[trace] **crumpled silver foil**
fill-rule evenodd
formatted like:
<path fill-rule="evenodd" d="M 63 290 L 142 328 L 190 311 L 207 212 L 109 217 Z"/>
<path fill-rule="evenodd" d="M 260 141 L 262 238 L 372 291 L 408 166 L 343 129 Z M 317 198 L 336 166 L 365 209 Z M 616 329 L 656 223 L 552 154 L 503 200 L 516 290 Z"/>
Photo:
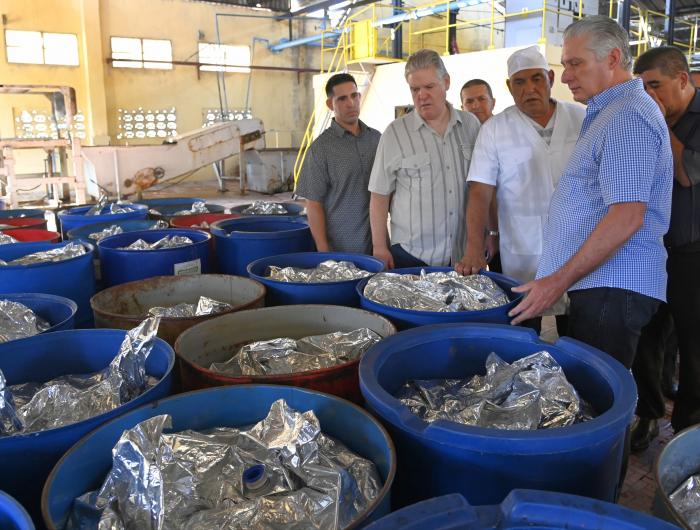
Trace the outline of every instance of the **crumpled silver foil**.
<path fill-rule="evenodd" d="M 189 215 L 198 214 L 204 214 L 209 213 L 208 209 L 205 202 L 201 201 L 195 201 L 189 210 L 183 210 L 175 212 L 173 216 Z"/>
<path fill-rule="evenodd" d="M 5 299 L 0 299 L 0 343 L 6 342 L 35 335 L 45 331 L 51 327 L 50 323 L 46 321 L 37 315 L 28 307 L 20 303 Z"/>
<path fill-rule="evenodd" d="M 472 311 L 490 309 L 504 305 L 509 302 L 507 295 L 491 278 L 480 274 L 462 276 L 454 271 L 426 273 L 423 269 L 420 275 L 400 274 L 388 272 L 376 274 L 368 282 L 364 290 L 364 296 L 377 303 L 402 309 L 439 312 Z"/>
<path fill-rule="evenodd" d="M 97 242 L 98 242 L 107 237 L 123 233 L 123 229 L 118 225 L 111 225 L 98 232 L 90 233 L 88 238 Z"/>
<path fill-rule="evenodd" d="M 154 226 L 149 229 L 154 230 L 166 229 L 170 227 L 167 221 L 161 220 L 157 220 Z"/>
<path fill-rule="evenodd" d="M 22 422 L 18 416 L 11 391 L 8 389 L 4 375 L 0 369 L 0 436 L 4 433 L 11 433 L 16 432 L 22 429 Z"/>
<path fill-rule="evenodd" d="M 12 401 L 8 399 L 8 391 L 12 398 L 20 426 L 6 429 L 7 425 L 0 425 L 0 436 L 36 432 L 72 424 L 107 412 L 137 397 L 157 382 L 146 374 L 145 368 L 146 360 L 153 347 L 159 323 L 159 317 L 150 317 L 128 332 L 117 354 L 108 367 L 94 374 L 80 374 L 66 375 L 44 383 L 31 382 L 14 385 L 6 389 L 4 399 L 6 405 Z M 0 409 L 0 418 L 4 413 Z"/>
<path fill-rule="evenodd" d="M 366 327 L 348 332 L 339 332 L 302 338 L 297 340 L 289 338 L 278 338 L 250 343 L 244 346 L 228 361 L 221 363 L 211 363 L 209 370 L 229 375 L 273 375 L 297 373 L 332 367 L 358 358 L 381 338 L 378 334 Z"/>
<path fill-rule="evenodd" d="M 669 497 L 671 502 L 675 509 L 682 517 L 689 527 L 695 529 L 700 529 L 700 474 L 696 474 L 685 480 Z"/>
<path fill-rule="evenodd" d="M 178 530 L 232 529 L 244 530 L 333 530 L 346 527 L 379 495 L 382 483 L 374 464 L 348 450 L 343 444 L 321 432 L 320 425 L 313 411 L 301 413 L 290 408 L 283 399 L 273 403 L 267 417 L 248 429 L 220 427 L 204 432 L 189 430 L 167 434 L 163 432 L 171 426 L 171 418 L 167 415 L 153 417 L 124 432 L 112 451 L 113 465 L 101 488 L 77 498 L 67 528 L 111 530 L 123 529 Z M 262 466 L 262 477 L 256 485 L 244 477 L 256 466 Z"/>
<path fill-rule="evenodd" d="M 540 351 L 509 364 L 492 352 L 486 359 L 486 375 L 476 375 L 469 379 L 421 380 L 408 381 L 395 396 L 415 414 L 428 422 L 443 420 L 482 427 L 509 430 L 529 430 L 562 427 L 590 419 L 595 415 L 593 409 L 581 399 L 554 358 L 547 351 Z"/>
<path fill-rule="evenodd" d="M 316 268 L 308 269 L 292 267 L 285 267 L 269 266 L 269 279 L 285 282 L 304 283 L 312 283 L 344 281 L 360 279 L 371 275 L 374 273 L 358 268 L 353 262 L 343 261 L 328 260 L 319 264 Z"/>
<path fill-rule="evenodd" d="M 138 239 L 127 246 L 119 248 L 122 250 L 156 250 L 161 249 L 182 247 L 194 243 L 189 237 L 174 235 L 176 236 L 166 236 L 153 243 L 149 243 L 141 239 Z"/>
<path fill-rule="evenodd" d="M 169 307 L 153 307 L 149 310 L 149 314 L 151 315 L 169 318 L 180 318 L 202 316 L 220 313 L 232 308 L 230 304 L 212 299 L 201 295 L 196 304 L 188 303 L 182 303 Z"/>
<path fill-rule="evenodd" d="M 0 232 L 0 245 L 18 243 L 18 241 L 10 235 L 6 234 Z"/>
<path fill-rule="evenodd" d="M 25 265 L 31 265 L 40 263 L 57 262 L 66 260 L 86 254 L 87 251 L 84 245 L 78 242 L 71 242 L 59 248 L 29 254 L 8 262 L 0 261 L 0 265 L 12 266 Z"/>
<path fill-rule="evenodd" d="M 122 207 L 125 205 L 133 204 L 129 201 L 119 201 L 108 204 L 108 198 L 104 195 L 99 198 L 98 202 L 89 209 L 84 215 L 88 216 L 92 216 L 108 214 L 117 214 L 130 212 L 131 209 Z"/>
<path fill-rule="evenodd" d="M 287 209 L 282 204 L 261 200 L 259 201 L 255 201 L 242 212 L 243 214 L 254 215 L 285 215 L 289 213 Z"/>

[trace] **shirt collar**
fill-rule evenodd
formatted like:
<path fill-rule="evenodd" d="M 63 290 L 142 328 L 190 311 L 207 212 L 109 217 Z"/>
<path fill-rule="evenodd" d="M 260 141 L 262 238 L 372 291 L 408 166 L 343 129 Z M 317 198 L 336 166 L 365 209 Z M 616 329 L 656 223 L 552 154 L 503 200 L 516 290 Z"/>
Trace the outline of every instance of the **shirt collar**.
<path fill-rule="evenodd" d="M 448 124 L 447 130 L 451 130 L 452 128 L 457 122 L 462 123 L 462 115 L 454 109 L 452 105 L 448 102 L 445 102 L 450 112 L 450 118 Z M 429 126 L 425 120 L 420 116 L 415 108 L 414 110 L 410 113 L 414 115 L 413 122 L 413 129 L 417 132 L 421 126 L 425 126 L 429 128 Z"/>
<path fill-rule="evenodd" d="M 686 113 L 690 112 L 695 113 L 700 113 L 700 88 L 695 88 L 695 94 L 688 107 Z"/>
<path fill-rule="evenodd" d="M 337 137 L 342 138 L 346 134 L 353 136 L 350 132 L 345 129 L 336 122 L 335 118 L 332 118 L 330 128 Z M 367 126 L 360 120 L 358 120 L 360 128 L 360 136 L 362 136 L 367 129 Z"/>
<path fill-rule="evenodd" d="M 592 110 L 600 110 L 614 101 L 628 96 L 631 92 L 644 91 L 643 82 L 641 78 L 635 78 L 615 85 L 597 94 L 588 100 L 587 107 Z"/>

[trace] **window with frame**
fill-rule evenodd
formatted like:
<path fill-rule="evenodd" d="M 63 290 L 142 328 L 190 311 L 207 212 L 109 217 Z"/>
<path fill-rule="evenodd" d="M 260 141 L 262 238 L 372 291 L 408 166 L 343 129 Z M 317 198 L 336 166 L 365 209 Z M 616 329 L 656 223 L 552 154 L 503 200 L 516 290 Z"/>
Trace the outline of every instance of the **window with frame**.
<path fill-rule="evenodd" d="M 251 65 L 251 54 L 250 47 L 246 45 L 228 45 L 199 42 L 199 62 L 202 63 L 199 70 L 206 71 L 220 71 L 238 73 L 248 73 L 252 70 L 248 67 Z"/>
<path fill-rule="evenodd" d="M 5 41 L 7 61 L 11 63 L 55 65 L 64 66 L 79 66 L 78 40 L 75 34 L 17 30 L 5 30 Z"/>
<path fill-rule="evenodd" d="M 118 68 L 172 69 L 172 47 L 171 40 L 147 39 L 120 37 L 111 37 L 111 45 L 112 67 Z"/>

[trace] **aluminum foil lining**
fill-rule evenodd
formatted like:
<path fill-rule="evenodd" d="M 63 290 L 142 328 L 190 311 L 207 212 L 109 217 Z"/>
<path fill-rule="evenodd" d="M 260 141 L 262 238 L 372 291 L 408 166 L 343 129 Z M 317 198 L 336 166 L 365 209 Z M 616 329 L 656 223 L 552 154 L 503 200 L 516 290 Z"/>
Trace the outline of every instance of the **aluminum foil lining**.
<path fill-rule="evenodd" d="M 190 303 L 181 303 L 174 306 L 166 307 L 154 307 L 148 310 L 150 315 L 158 316 L 168 318 L 189 318 L 193 317 L 217 314 L 232 308 L 230 304 L 212 299 L 201 295 L 196 304 Z"/>
<path fill-rule="evenodd" d="M 395 396 L 415 414 L 428 422 L 443 420 L 474 426 L 507 430 L 528 430 L 563 427 L 591 419 L 595 414 L 591 406 L 581 399 L 554 358 L 547 351 L 540 351 L 509 364 L 492 352 L 486 359 L 486 375 L 476 375 L 469 379 L 415 380 L 408 381 Z"/>
<path fill-rule="evenodd" d="M 128 201 L 120 201 L 108 204 L 108 198 L 105 196 L 101 196 L 97 203 L 90 208 L 84 215 L 88 216 L 92 216 L 108 214 L 116 214 L 127 213 L 133 210 L 125 206 L 133 204 Z"/>
<path fill-rule="evenodd" d="M 359 358 L 374 344 L 382 340 L 378 334 L 366 327 L 348 332 L 341 331 L 323 335 L 311 336 L 296 340 L 291 338 L 279 338 L 249 343 L 242 347 L 232 358 L 225 362 L 211 364 L 209 370 L 223 374 L 237 376 L 275 375 L 297 373 L 327 368 L 348 362 Z"/>
<path fill-rule="evenodd" d="M 113 467 L 99 490 L 87 493 L 75 500 L 67 528 L 180 530 L 238 529 L 253 530 L 332 530 L 346 527 L 377 498 L 383 484 L 373 463 L 350 451 L 339 441 L 324 434 L 313 411 L 299 412 L 289 407 L 283 399 L 273 403 L 267 417 L 250 428 L 219 427 L 203 432 L 188 430 L 170 434 L 171 418 L 167 415 L 155 416 L 124 432 L 112 451 Z"/>
<path fill-rule="evenodd" d="M 98 232 L 90 233 L 88 238 L 97 242 L 98 242 L 107 237 L 123 233 L 123 229 L 118 225 L 111 225 Z"/>
<path fill-rule="evenodd" d="M 47 251 L 43 251 L 30 254 L 21 257 L 7 262 L 0 260 L 0 265 L 13 266 L 21 266 L 52 262 L 59 262 L 87 254 L 87 251 L 84 245 L 78 242 L 71 242 L 61 247 L 52 249 Z"/>
<path fill-rule="evenodd" d="M 195 201 L 189 210 L 183 210 L 175 212 L 173 216 L 189 215 L 196 214 L 204 214 L 209 213 L 208 209 L 205 202 L 201 201 Z"/>
<path fill-rule="evenodd" d="M 473 311 L 489 309 L 504 305 L 509 302 L 507 295 L 491 278 L 480 274 L 462 276 L 454 271 L 426 273 L 423 269 L 420 275 L 385 273 L 376 274 L 368 282 L 364 290 L 364 296 L 377 303 L 402 309 L 439 312 Z"/>
<path fill-rule="evenodd" d="M 31 336 L 41 333 L 47 330 L 51 327 L 50 323 L 38 316 L 28 307 L 20 303 L 5 299 L 0 299 L 0 343 Z"/>
<path fill-rule="evenodd" d="M 149 229 L 154 230 L 169 229 L 169 225 L 167 221 L 162 220 L 158 220 L 153 227 Z"/>
<path fill-rule="evenodd" d="M 121 250 L 155 250 L 180 247 L 193 244 L 193 241 L 189 238 L 185 236 L 166 236 L 153 243 L 149 243 L 141 239 L 138 239 L 125 247 L 120 247 Z"/>
<path fill-rule="evenodd" d="M 285 206 L 279 203 L 259 200 L 261 201 L 255 201 L 249 206 L 243 210 L 242 214 L 253 215 L 285 215 L 289 213 Z"/>
<path fill-rule="evenodd" d="M 0 436 L 36 432 L 72 424 L 108 412 L 137 397 L 158 382 L 147 375 L 145 370 L 146 360 L 154 345 L 160 317 L 150 317 L 128 332 L 115 357 L 107 368 L 92 374 L 75 374 L 62 376 L 44 383 L 29 382 L 10 386 L 0 391 L 5 393 L 0 398 Z M 18 421 L 11 420 L 15 415 Z"/>
<path fill-rule="evenodd" d="M 18 243 L 16 239 L 9 235 L 8 234 L 0 233 L 0 245 Z"/>
<path fill-rule="evenodd" d="M 358 268 L 353 262 L 343 261 L 328 260 L 321 263 L 315 268 L 308 269 L 292 267 L 285 267 L 269 266 L 268 271 L 268 275 L 270 279 L 284 282 L 305 283 L 311 283 L 332 282 L 354 280 L 360 279 L 371 275 L 374 273 Z"/>
<path fill-rule="evenodd" d="M 690 528 L 696 529 L 700 529 L 700 474 L 696 474 L 685 480 L 669 497 L 672 504 L 675 509 L 681 516 Z"/>

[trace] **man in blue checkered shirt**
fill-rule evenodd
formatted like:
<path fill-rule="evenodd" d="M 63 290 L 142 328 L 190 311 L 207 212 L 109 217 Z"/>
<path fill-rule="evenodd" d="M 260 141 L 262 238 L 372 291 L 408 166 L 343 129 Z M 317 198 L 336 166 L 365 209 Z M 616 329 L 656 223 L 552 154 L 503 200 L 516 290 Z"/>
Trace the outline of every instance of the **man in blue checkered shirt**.
<path fill-rule="evenodd" d="M 550 204 L 549 218 L 545 229 L 544 244 L 536 279 L 514 290 L 528 294 L 511 312 L 515 324 L 539 315 L 568 291 L 571 302 L 568 335 L 603 350 L 629 368 L 632 364 L 641 330 L 649 321 L 666 294 L 666 253 L 662 240 L 669 227 L 673 173 L 673 162 L 667 126 L 657 104 L 646 94 L 641 80 L 631 78 L 632 61 L 626 32 L 611 18 L 591 15 L 573 24 L 564 32 L 562 81 L 568 85 L 576 101 L 587 104 L 586 115 L 578 141 Z"/>

